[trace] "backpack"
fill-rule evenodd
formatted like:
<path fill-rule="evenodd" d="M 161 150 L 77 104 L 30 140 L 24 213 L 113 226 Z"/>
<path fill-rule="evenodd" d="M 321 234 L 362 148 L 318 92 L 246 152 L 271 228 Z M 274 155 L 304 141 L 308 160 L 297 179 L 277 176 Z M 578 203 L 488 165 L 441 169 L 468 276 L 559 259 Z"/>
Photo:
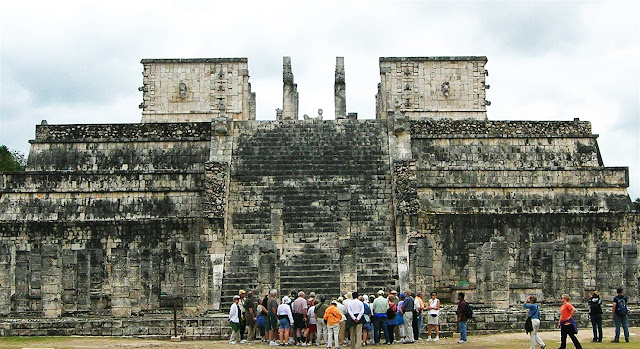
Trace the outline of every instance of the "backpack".
<path fill-rule="evenodd" d="M 473 316 L 473 307 L 470 303 L 466 302 L 465 301 L 466 305 L 463 311 L 464 316 L 468 319 L 471 319 Z"/>
<path fill-rule="evenodd" d="M 617 295 L 614 299 L 615 302 L 616 300 L 616 315 L 621 316 L 626 316 L 628 312 L 626 295 L 621 298 L 618 298 Z"/>
<path fill-rule="evenodd" d="M 596 298 L 594 298 L 591 300 L 589 301 L 590 311 L 590 315 L 595 315 L 602 314 L 602 313 L 601 304 L 600 306 L 601 301 L 599 299 L 595 302 L 592 300 Z"/>

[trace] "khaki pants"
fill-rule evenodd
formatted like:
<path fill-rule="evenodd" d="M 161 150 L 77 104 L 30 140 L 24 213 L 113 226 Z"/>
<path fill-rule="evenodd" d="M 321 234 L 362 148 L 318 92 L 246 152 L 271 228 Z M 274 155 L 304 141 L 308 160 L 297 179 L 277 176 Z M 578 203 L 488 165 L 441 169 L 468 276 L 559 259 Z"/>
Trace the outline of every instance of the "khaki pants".
<path fill-rule="evenodd" d="M 340 324 L 344 324 L 344 322 L 340 322 L 339 324 L 331 325 L 332 326 L 327 326 L 326 331 L 327 329 L 327 348 L 331 348 L 333 343 L 333 347 L 338 348 L 340 347 L 340 341 L 341 341 L 339 337 L 340 331 Z"/>
<path fill-rule="evenodd" d="M 247 340 L 255 340 L 255 336 L 256 324 L 255 322 L 247 322 L 247 324 L 246 325 L 248 334 L 247 335 Z"/>
<path fill-rule="evenodd" d="M 351 348 L 356 349 L 360 349 L 362 344 L 362 336 L 363 328 L 362 330 L 363 325 L 361 324 L 354 325 L 351 328 L 351 334 L 350 338 L 351 344 Z"/>
<path fill-rule="evenodd" d="M 346 321 L 341 321 L 339 324 L 339 341 L 338 346 L 343 344 L 344 342 L 345 335 L 346 329 Z"/>
<path fill-rule="evenodd" d="M 318 346 L 322 344 L 327 343 L 327 335 L 328 329 L 326 324 L 322 319 L 318 319 L 317 324 L 316 345 L 319 345 Z"/>
<path fill-rule="evenodd" d="M 414 342 L 414 336 L 412 323 L 413 321 L 413 313 L 412 311 L 408 311 L 403 314 L 404 321 L 403 328 L 404 326 L 404 331 L 405 341 L 410 343 Z"/>

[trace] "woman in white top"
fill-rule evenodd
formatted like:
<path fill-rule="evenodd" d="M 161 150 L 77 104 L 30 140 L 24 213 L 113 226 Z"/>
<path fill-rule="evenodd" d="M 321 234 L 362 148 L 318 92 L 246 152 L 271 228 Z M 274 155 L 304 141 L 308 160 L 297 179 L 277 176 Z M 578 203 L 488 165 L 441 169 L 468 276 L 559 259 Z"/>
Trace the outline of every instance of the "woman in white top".
<path fill-rule="evenodd" d="M 432 329 L 435 329 L 435 338 L 433 338 L 433 341 L 439 341 L 439 318 L 440 300 L 436 296 L 436 292 L 431 292 L 431 298 L 427 307 L 428 311 L 428 319 L 427 323 L 428 329 L 428 336 L 427 341 L 432 341 L 431 335 Z"/>
<path fill-rule="evenodd" d="M 280 345 L 288 344 L 289 340 L 290 331 L 294 322 L 290 305 L 291 301 L 290 297 L 284 296 L 282 299 L 282 303 L 277 309 L 277 315 L 279 323 L 279 333 Z"/>

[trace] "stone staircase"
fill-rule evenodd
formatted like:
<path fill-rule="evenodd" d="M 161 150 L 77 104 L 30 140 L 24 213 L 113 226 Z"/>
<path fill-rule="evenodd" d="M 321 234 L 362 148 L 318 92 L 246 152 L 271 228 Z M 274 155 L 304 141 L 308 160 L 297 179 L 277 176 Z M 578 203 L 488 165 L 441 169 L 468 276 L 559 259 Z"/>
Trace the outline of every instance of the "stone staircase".
<path fill-rule="evenodd" d="M 340 282 L 355 286 L 364 293 L 397 284 L 397 268 L 395 256 L 395 234 L 392 224 L 392 189 L 386 129 L 386 123 L 374 120 L 358 121 L 314 121 L 299 122 L 252 122 L 236 123 L 238 137 L 234 145 L 231 171 L 228 222 L 234 233 L 226 238 L 225 272 L 223 278 L 222 304 L 223 310 L 239 289 L 256 289 L 260 294 L 275 286 L 282 295 L 298 290 L 313 291 L 319 296 L 336 296 L 345 291 Z M 355 274 L 343 274 L 353 261 Z"/>

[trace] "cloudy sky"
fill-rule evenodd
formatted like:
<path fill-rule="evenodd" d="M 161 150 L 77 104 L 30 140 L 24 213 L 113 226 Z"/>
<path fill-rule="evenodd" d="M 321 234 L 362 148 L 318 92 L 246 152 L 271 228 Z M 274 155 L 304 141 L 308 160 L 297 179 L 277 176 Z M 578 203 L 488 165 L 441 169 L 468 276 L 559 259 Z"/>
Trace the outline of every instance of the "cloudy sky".
<path fill-rule="evenodd" d="M 0 143 L 27 154 L 37 124 L 45 118 L 49 124 L 82 123 L 133 123 L 140 122 L 142 94 L 136 88 L 142 84 L 142 58 L 181 58 L 248 57 L 251 87 L 257 94 L 258 119 L 275 119 L 275 109 L 282 104 L 282 56 L 291 56 L 294 75 L 300 95 L 300 113 L 315 116 L 318 108 L 325 109 L 325 117 L 333 118 L 333 74 L 336 55 L 345 57 L 348 112 L 357 112 L 360 118 L 374 118 L 374 97 L 379 79 L 378 56 L 422 56 L 483 55 L 488 57 L 489 120 L 571 120 L 576 117 L 592 122 L 593 134 L 599 134 L 599 145 L 606 166 L 628 166 L 630 170 L 630 194 L 635 200 L 640 194 L 640 1 L 544 1 L 540 0 L 480 1 L 254 1 L 112 1 L 108 2 L 23 0 L 2 3 L 0 17 Z"/>

